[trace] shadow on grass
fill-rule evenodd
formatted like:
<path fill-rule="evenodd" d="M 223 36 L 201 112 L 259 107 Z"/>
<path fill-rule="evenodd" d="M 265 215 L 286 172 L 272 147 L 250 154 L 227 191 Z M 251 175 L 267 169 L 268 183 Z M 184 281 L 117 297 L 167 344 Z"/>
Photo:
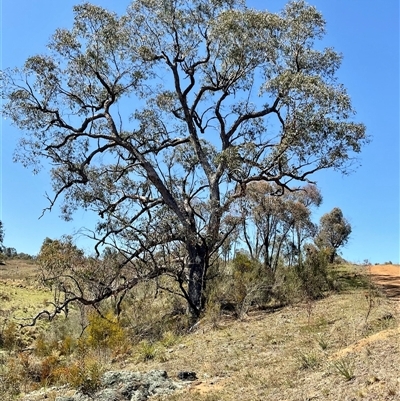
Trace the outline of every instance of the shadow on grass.
<path fill-rule="evenodd" d="M 349 290 L 370 289 L 373 284 L 370 277 L 366 274 L 361 274 L 353 272 L 339 271 L 335 275 L 335 279 L 338 283 L 341 290 Z"/>

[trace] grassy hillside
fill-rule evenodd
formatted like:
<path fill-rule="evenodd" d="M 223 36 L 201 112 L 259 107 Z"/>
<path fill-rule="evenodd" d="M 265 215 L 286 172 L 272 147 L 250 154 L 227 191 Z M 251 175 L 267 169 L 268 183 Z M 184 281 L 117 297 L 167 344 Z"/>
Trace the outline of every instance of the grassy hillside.
<path fill-rule="evenodd" d="M 89 317 L 90 326 L 81 339 L 76 339 L 78 310 L 73 311 L 67 320 L 62 316 L 50 326 L 42 320 L 37 328 L 30 328 L 27 333 L 10 333 L 12 338 L 23 338 L 23 344 L 0 352 L 0 372 L 4 382 L 11 379 L 20 384 L 19 391 L 29 392 L 44 385 L 48 390 L 45 396 L 43 392 L 27 395 L 19 394 L 19 399 L 40 401 L 52 399 L 67 392 L 65 388 L 59 391 L 51 386 L 63 384 L 59 377 L 68 377 L 75 387 L 80 384 L 78 377 L 82 370 L 96 372 L 99 365 L 104 369 L 124 369 L 137 371 L 164 370 L 173 378 L 182 370 L 196 372 L 198 379 L 187 387 L 164 399 L 171 401 L 193 400 L 197 401 L 280 400 L 400 400 L 400 318 L 398 302 L 388 299 L 373 286 L 365 268 L 347 265 L 337 272 L 337 291 L 329 293 L 323 298 L 316 301 L 305 301 L 277 309 L 263 310 L 252 310 L 239 321 L 227 313 L 205 316 L 190 333 L 180 335 L 165 328 L 163 334 L 151 340 L 144 335 L 152 329 L 144 319 L 147 315 L 157 322 L 161 310 L 159 304 L 151 304 L 150 298 L 141 299 L 141 308 L 131 311 L 131 326 L 125 321 L 123 329 L 117 321 L 106 323 Z M 25 317 L 42 308 L 51 297 L 49 293 L 37 288 L 33 279 L 36 266 L 13 261 L 1 269 L 0 284 L 1 308 L 3 319 L 3 332 L 12 316 Z M 10 399 L 9 389 L 3 385 L 2 399 Z M 103 342 L 104 347 L 95 347 L 96 343 Z M 45 337 L 39 332 L 46 327 Z M 141 318 L 140 335 L 137 326 Z"/>
<path fill-rule="evenodd" d="M 171 396 L 168 400 L 181 401 L 189 399 L 201 401 L 234 400 L 294 400 L 400 400 L 400 341 L 399 310 L 395 303 L 388 301 L 382 294 L 368 287 L 368 277 L 360 276 L 359 269 L 343 282 L 348 289 L 318 301 L 286 307 L 272 313 L 253 312 L 243 321 L 222 320 L 215 329 L 205 324 L 193 334 L 184 338 L 181 343 L 162 353 L 151 362 L 130 364 L 128 368 L 143 370 L 158 367 L 166 370 L 172 375 L 181 370 L 192 370 L 197 372 L 200 380 L 184 392 Z"/>

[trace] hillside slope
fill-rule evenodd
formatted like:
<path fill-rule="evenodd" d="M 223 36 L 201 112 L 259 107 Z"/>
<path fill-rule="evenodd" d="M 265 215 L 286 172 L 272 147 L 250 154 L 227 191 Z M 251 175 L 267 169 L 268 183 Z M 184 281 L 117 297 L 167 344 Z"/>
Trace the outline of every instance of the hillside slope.
<path fill-rule="evenodd" d="M 327 400 L 400 400 L 400 318 L 397 297 L 393 292 L 397 284 L 391 282 L 387 272 L 392 268 L 383 266 L 380 268 L 355 267 L 341 284 L 342 292 L 334 293 L 321 300 L 285 307 L 272 313 L 259 311 L 251 313 L 239 322 L 224 316 L 214 327 L 206 320 L 201 321 L 195 332 L 177 339 L 167 347 L 157 346 L 152 357 L 145 361 L 136 354 L 122 361 L 113 361 L 113 369 L 144 371 L 159 369 L 167 371 L 169 376 L 175 379 L 180 371 L 195 371 L 199 380 L 165 398 L 151 398 L 172 401 L 231 401 L 239 399 L 245 401 L 265 400 L 280 401 Z M 24 397 L 25 401 L 43 401 L 63 392 L 52 390 L 46 397 L 41 393 Z M 377 290 L 369 280 L 376 280 L 382 290 Z M 393 266 L 393 281 L 397 280 L 397 267 Z M 384 291 L 392 291 L 386 296 Z"/>

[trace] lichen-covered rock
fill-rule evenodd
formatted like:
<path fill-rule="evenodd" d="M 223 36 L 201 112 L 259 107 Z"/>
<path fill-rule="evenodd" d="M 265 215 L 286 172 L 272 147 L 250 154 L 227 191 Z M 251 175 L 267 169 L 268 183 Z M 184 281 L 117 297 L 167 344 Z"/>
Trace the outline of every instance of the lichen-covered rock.
<path fill-rule="evenodd" d="M 94 399 L 98 401 L 147 401 L 149 396 L 154 395 L 169 394 L 180 387 L 170 379 L 165 371 L 154 370 L 147 373 L 124 371 L 111 371 L 104 374 L 101 382 L 101 386 L 97 392 L 89 396 L 78 392 L 73 396 L 64 397 L 62 396 L 56 397 L 56 401 L 88 401 Z"/>

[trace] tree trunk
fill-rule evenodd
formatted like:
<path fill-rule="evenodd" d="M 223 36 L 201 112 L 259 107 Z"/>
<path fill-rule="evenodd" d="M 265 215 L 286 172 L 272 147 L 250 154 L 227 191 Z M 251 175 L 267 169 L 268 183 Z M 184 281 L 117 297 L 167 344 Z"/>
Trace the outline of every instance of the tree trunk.
<path fill-rule="evenodd" d="M 208 266 L 207 253 L 206 247 L 202 245 L 188 245 L 187 247 L 189 258 L 189 275 L 188 292 L 189 312 L 193 320 L 196 321 L 199 317 L 204 307 L 204 293 L 206 286 L 206 282 L 205 278 Z"/>
<path fill-rule="evenodd" d="M 332 264 L 333 264 L 336 256 L 336 249 L 332 249 L 329 256 L 329 263 Z"/>

